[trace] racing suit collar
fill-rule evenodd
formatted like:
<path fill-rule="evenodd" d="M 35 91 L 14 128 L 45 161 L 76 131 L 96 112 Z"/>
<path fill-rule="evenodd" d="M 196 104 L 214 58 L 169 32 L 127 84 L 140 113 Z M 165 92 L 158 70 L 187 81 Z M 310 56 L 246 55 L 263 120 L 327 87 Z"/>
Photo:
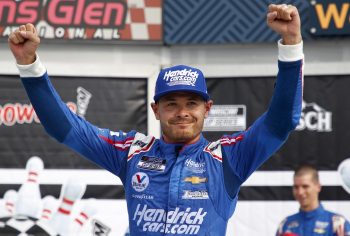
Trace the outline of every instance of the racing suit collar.
<path fill-rule="evenodd" d="M 318 215 L 322 212 L 324 211 L 324 209 L 322 205 L 323 204 L 319 204 L 319 205 L 320 206 L 315 209 L 311 211 L 306 211 L 300 210 L 300 214 L 303 218 L 310 219 Z"/>
<path fill-rule="evenodd" d="M 196 152 L 202 145 L 204 149 L 204 147 L 208 141 L 204 138 L 202 134 L 200 135 L 200 139 L 196 142 L 195 143 L 186 145 L 177 143 L 166 143 L 163 138 L 160 138 L 160 146 L 162 153 L 167 154 L 190 154 Z"/>

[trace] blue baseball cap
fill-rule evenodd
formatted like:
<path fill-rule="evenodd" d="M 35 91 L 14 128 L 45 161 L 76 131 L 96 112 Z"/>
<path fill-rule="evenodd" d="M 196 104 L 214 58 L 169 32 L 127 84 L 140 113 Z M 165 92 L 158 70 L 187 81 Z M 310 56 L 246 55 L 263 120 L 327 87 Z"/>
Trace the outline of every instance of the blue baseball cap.
<path fill-rule="evenodd" d="M 171 67 L 162 69 L 159 74 L 156 83 L 154 99 L 156 102 L 163 96 L 169 93 L 174 92 L 191 92 L 195 93 L 199 95 L 207 102 L 210 98 L 207 89 L 205 78 L 203 74 L 199 69 L 183 65 L 178 65 Z"/>

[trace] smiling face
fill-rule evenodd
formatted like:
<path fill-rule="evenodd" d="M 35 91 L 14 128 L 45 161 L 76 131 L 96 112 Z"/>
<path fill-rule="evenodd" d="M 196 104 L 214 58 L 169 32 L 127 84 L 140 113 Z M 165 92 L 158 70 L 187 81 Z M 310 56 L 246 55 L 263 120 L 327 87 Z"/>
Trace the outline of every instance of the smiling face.
<path fill-rule="evenodd" d="M 203 128 L 204 120 L 208 115 L 213 102 L 211 101 L 205 102 L 202 97 L 194 93 L 184 92 L 174 92 L 161 97 L 157 103 L 152 103 L 151 105 L 157 120 L 160 121 L 161 128 L 164 141 L 170 143 L 177 143 L 190 144 L 199 140 L 202 129 Z"/>
<path fill-rule="evenodd" d="M 321 190 L 321 187 L 319 181 L 318 181 L 314 178 L 312 173 L 306 173 L 301 175 L 297 175 L 294 177 L 293 194 L 295 198 L 299 203 L 300 204 L 300 208 L 304 211 L 309 211 L 313 210 L 317 208 L 319 204 L 319 200 L 318 197 Z"/>

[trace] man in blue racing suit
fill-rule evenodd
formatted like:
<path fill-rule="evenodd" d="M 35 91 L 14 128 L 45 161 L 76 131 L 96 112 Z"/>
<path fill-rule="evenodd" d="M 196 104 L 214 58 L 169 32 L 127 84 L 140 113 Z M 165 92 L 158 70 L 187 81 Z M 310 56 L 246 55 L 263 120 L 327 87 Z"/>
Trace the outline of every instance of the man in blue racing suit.
<path fill-rule="evenodd" d="M 281 222 L 276 234 L 276 236 L 350 236 L 350 223 L 342 216 L 329 211 L 325 210 L 319 200 L 319 195 L 321 188 L 318 172 L 314 166 L 308 164 L 304 164 L 297 167 L 294 174 L 293 195 L 300 205 L 300 211 L 293 215 L 289 216 Z"/>
<path fill-rule="evenodd" d="M 125 189 L 131 235 L 225 235 L 228 220 L 234 212 L 240 185 L 285 142 L 289 134 L 298 124 L 301 112 L 303 77 L 303 55 L 299 13 L 293 5 L 269 5 L 267 19 L 268 26 L 282 36 L 278 44 L 279 50 L 279 71 L 274 94 L 268 109 L 248 130 L 237 134 L 224 136 L 215 142 L 209 142 L 201 134 L 205 117 L 206 119 L 213 103 L 208 94 L 203 73 L 198 69 L 181 65 L 163 69 L 158 76 L 152 109 L 161 126 L 162 135 L 160 139 L 133 131 L 127 133 L 113 131 L 96 127 L 70 111 L 62 101 L 50 82 L 47 72 L 36 53 L 40 40 L 34 26 L 30 24 L 23 25 L 9 36 L 9 46 L 16 60 L 24 86 L 39 118 L 48 133 L 58 141 L 66 145 L 100 166 L 120 177 Z"/>

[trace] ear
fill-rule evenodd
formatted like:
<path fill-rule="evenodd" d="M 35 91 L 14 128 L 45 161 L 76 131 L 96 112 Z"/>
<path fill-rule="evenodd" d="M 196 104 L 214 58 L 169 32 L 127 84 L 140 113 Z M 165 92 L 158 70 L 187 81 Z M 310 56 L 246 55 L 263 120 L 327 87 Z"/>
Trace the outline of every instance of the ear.
<path fill-rule="evenodd" d="M 213 102 L 214 101 L 210 100 L 206 102 L 205 105 L 205 118 L 207 118 L 209 114 L 209 112 L 213 104 Z"/>
<path fill-rule="evenodd" d="M 154 113 L 157 120 L 159 120 L 159 103 L 156 103 L 152 102 L 151 105 L 151 107 Z"/>
<path fill-rule="evenodd" d="M 322 187 L 320 183 L 318 183 L 318 192 L 320 193 L 322 189 Z"/>

